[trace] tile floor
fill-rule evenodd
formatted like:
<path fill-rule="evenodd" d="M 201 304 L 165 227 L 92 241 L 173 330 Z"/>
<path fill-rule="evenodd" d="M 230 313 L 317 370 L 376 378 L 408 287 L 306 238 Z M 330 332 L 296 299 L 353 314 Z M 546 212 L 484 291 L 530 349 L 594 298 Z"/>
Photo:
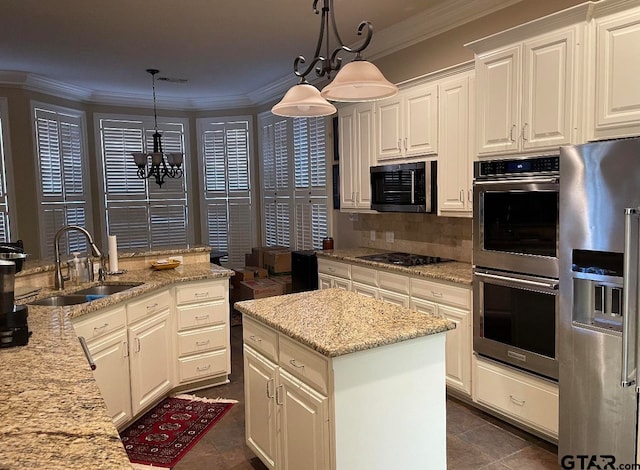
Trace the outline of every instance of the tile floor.
<path fill-rule="evenodd" d="M 558 469 L 556 446 L 537 438 L 453 398 L 448 398 L 447 403 L 447 449 L 449 470 L 509 470 L 531 470 Z M 240 401 L 217 423 L 172 470 L 267 470 L 265 466 L 244 444 L 243 368 L 242 353 L 242 326 L 235 326 L 231 328 L 232 371 L 230 384 L 194 392 L 200 396 L 232 398 Z M 400 470 L 429 470 L 427 465 L 422 469 L 395 469 Z"/>

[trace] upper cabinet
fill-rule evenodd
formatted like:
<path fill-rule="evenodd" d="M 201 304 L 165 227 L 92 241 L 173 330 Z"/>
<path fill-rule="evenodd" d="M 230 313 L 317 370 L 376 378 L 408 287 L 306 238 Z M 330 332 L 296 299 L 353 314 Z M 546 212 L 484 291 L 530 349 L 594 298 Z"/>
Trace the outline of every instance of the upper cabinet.
<path fill-rule="evenodd" d="M 595 56 L 594 67 L 589 75 L 594 79 L 595 97 L 593 118 L 588 126 L 590 139 L 603 139 L 632 136 L 640 134 L 640 86 L 638 86 L 640 74 L 640 7 L 619 11 L 611 11 L 606 7 L 612 2 L 607 2 L 602 9 L 597 11 L 594 22 L 595 34 Z M 585 98 L 593 99 L 593 94 Z M 637 5 L 639 2 L 628 2 Z"/>
<path fill-rule="evenodd" d="M 340 181 L 341 189 L 340 194 L 341 210 L 346 212 L 363 211 L 371 211 L 371 188 L 369 167 L 375 165 L 375 155 L 373 149 L 374 135 L 374 105 L 370 102 L 346 105 L 340 109 L 338 114 L 340 155 Z"/>
<path fill-rule="evenodd" d="M 476 152 L 479 156 L 520 153 L 534 153 L 554 149 L 561 145 L 580 142 L 580 114 L 576 111 L 577 99 L 581 90 L 581 72 L 587 6 L 580 5 L 564 11 L 469 44 L 476 53 Z"/>
<path fill-rule="evenodd" d="M 394 97 L 377 102 L 375 106 L 376 127 L 375 151 L 378 164 L 384 164 L 387 160 L 408 158 L 436 154 L 437 150 L 437 84 L 422 84 L 403 89 Z"/>

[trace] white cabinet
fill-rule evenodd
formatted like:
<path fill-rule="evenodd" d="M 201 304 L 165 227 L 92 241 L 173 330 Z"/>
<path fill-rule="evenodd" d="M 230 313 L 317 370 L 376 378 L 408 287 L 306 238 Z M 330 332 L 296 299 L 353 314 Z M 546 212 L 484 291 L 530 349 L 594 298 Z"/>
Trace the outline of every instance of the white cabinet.
<path fill-rule="evenodd" d="M 346 290 L 351 290 L 351 265 L 344 263 L 336 262 L 324 259 L 318 259 L 319 285 L 319 289 L 334 288 L 340 288 Z"/>
<path fill-rule="evenodd" d="M 386 160 L 434 154 L 438 153 L 437 116 L 437 85 L 428 83 L 413 86 L 403 89 L 394 97 L 376 102 L 376 141 L 375 150 L 378 163 L 383 165 Z"/>
<path fill-rule="evenodd" d="M 352 211 L 371 210 L 371 203 L 370 166 L 375 165 L 375 158 L 373 150 L 373 103 L 360 103 L 355 105 L 349 105 L 340 109 L 338 118 L 339 122 L 340 170 L 341 187 L 340 196 L 340 209 L 346 211 Z"/>
<path fill-rule="evenodd" d="M 168 290 L 166 290 L 129 303 L 127 307 L 128 323 L 128 334 L 130 349 L 130 372 L 132 403 L 132 410 L 134 416 L 164 397 L 172 389 L 173 365 L 171 311 L 172 313 L 172 300 Z"/>
<path fill-rule="evenodd" d="M 595 116 L 590 124 L 591 138 L 602 139 L 633 136 L 640 134 L 640 88 L 638 84 L 640 71 L 640 7 L 595 18 L 596 37 L 595 66 L 591 73 L 595 76 Z M 593 93 L 586 98 L 592 99 Z"/>
<path fill-rule="evenodd" d="M 247 445 L 258 455 L 268 468 L 293 470 L 303 468 L 322 470 L 330 468 L 329 423 L 328 397 L 327 393 L 328 367 L 326 359 L 245 316 L 243 320 L 245 379 L 245 427 Z"/>
<path fill-rule="evenodd" d="M 511 418 L 535 429 L 553 438 L 557 438 L 559 409 L 558 400 L 558 384 L 488 361 L 477 359 L 476 364 L 476 371 L 474 384 L 475 398 L 478 402 Z"/>
<path fill-rule="evenodd" d="M 438 187 L 439 215 L 455 216 L 459 215 L 472 217 L 472 193 L 474 138 L 473 112 L 475 79 L 473 71 L 467 71 L 445 79 L 439 82 L 439 120 Z"/>
<path fill-rule="evenodd" d="M 226 280 L 209 280 L 183 284 L 176 287 L 176 330 L 177 383 L 184 384 L 195 382 L 200 382 L 206 379 L 218 378 L 218 383 L 227 383 L 230 372 L 229 315 L 228 289 Z"/>
<path fill-rule="evenodd" d="M 446 337 L 446 380 L 448 387 L 453 388 L 467 395 L 471 396 L 471 342 L 472 338 L 471 331 L 471 290 L 463 287 L 421 279 L 411 278 L 411 308 L 425 313 L 442 315 L 456 324 L 456 328 L 447 332 Z"/>
<path fill-rule="evenodd" d="M 578 90 L 574 82 L 579 58 L 576 52 L 577 45 L 581 43 L 584 29 L 583 25 L 575 25 L 536 36 L 521 42 L 476 54 L 476 102 L 477 154 L 482 155 L 507 154 L 521 152 L 525 153 L 556 148 L 576 141 L 577 118 L 574 114 L 573 107 Z M 480 41 L 471 46 L 477 50 Z"/>
<path fill-rule="evenodd" d="M 93 373 L 110 415 L 117 428 L 121 428 L 133 418 L 131 402 L 128 340 L 126 326 L 126 308 L 121 306 L 103 311 L 99 311 L 74 320 L 74 327 L 79 337 L 84 337 L 96 367 Z"/>

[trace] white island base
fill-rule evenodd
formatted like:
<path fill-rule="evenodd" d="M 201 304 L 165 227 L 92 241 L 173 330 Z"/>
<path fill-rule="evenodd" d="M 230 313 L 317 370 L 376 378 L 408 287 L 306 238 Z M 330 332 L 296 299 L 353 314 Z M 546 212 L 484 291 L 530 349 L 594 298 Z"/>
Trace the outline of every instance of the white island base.
<path fill-rule="evenodd" d="M 339 470 L 427 469 L 446 469 L 446 408 L 445 385 L 445 333 L 440 333 L 332 358 L 334 382 L 332 419 L 335 436 L 335 464 L 332 468 Z"/>

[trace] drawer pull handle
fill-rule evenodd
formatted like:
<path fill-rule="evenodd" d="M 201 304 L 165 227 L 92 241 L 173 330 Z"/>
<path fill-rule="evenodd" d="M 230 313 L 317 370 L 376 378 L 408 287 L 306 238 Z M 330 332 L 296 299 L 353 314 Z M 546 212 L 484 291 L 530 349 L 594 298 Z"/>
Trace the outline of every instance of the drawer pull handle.
<path fill-rule="evenodd" d="M 128 343 L 127 341 L 123 341 L 123 356 L 124 358 L 129 357 L 129 348 Z"/>
<path fill-rule="evenodd" d="M 298 364 L 296 360 L 295 359 L 291 359 L 289 362 L 291 365 L 297 368 L 303 368 L 305 367 L 304 364 Z"/>
<path fill-rule="evenodd" d="M 209 344 L 210 342 L 210 340 L 205 340 L 207 341 L 196 341 L 196 346 L 204 346 Z"/>
<path fill-rule="evenodd" d="M 195 293 L 194 296 L 197 297 L 208 297 L 209 295 L 208 290 L 207 292 L 199 293 Z"/>
<path fill-rule="evenodd" d="M 434 291 L 432 290 L 431 292 L 434 297 L 442 298 L 443 297 L 443 293 L 442 292 Z"/>
<path fill-rule="evenodd" d="M 194 318 L 199 321 L 202 320 L 207 320 L 209 318 L 209 314 L 205 315 L 197 316 Z"/>
<path fill-rule="evenodd" d="M 524 400 L 520 400 L 516 398 L 512 395 L 509 396 L 511 402 L 518 406 L 522 407 L 525 405 L 526 401 Z"/>
<path fill-rule="evenodd" d="M 137 336 L 135 339 L 135 352 L 140 352 L 141 348 L 141 343 L 139 338 Z"/>
<path fill-rule="evenodd" d="M 262 340 L 263 339 L 254 335 L 253 335 L 249 337 L 252 341 L 257 342 L 261 342 Z"/>
<path fill-rule="evenodd" d="M 153 303 L 155 304 L 149 305 L 146 307 L 147 311 L 155 309 L 158 305 L 158 303 Z"/>
<path fill-rule="evenodd" d="M 96 334 L 102 332 L 107 328 L 109 324 L 107 323 L 106 323 L 101 326 L 97 327 L 94 327 L 94 334 Z"/>
<path fill-rule="evenodd" d="M 209 370 L 211 367 L 210 363 L 205 366 L 197 366 L 196 370 L 200 372 Z"/>
<path fill-rule="evenodd" d="M 266 385 L 266 390 L 267 398 L 274 398 L 275 395 L 271 388 L 271 386 L 275 384 L 274 379 L 275 378 L 269 378 Z"/>

